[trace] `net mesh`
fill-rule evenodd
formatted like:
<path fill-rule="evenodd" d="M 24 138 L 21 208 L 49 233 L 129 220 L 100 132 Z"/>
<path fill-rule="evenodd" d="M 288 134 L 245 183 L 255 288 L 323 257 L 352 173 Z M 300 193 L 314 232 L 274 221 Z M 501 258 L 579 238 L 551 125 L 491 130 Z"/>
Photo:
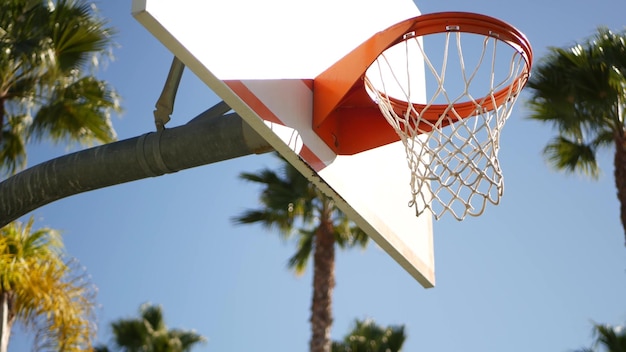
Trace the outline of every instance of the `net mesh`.
<path fill-rule="evenodd" d="M 405 147 L 407 163 L 411 172 L 410 183 L 411 195 L 408 205 L 415 207 L 417 217 L 429 209 L 437 220 L 447 212 L 460 221 L 468 215 L 477 216 L 483 213 L 487 203 L 499 204 L 503 191 L 503 178 L 498 156 L 501 131 L 528 75 L 521 75 L 526 66 L 523 57 L 518 51 L 494 37 L 447 31 L 436 45 L 443 45 L 443 56 L 439 58 L 429 58 L 424 51 L 423 37 L 409 38 L 384 52 L 368 70 L 364 78 L 367 91 L 377 104 L 388 122 L 397 133 Z M 427 99 L 423 88 L 414 85 L 421 75 L 425 75 L 427 87 L 434 91 Z M 505 60 L 495 61 L 498 55 L 502 56 L 504 51 Z M 448 75 L 453 77 L 451 85 L 445 81 Z M 464 45 L 471 48 L 471 52 L 463 53 Z"/>

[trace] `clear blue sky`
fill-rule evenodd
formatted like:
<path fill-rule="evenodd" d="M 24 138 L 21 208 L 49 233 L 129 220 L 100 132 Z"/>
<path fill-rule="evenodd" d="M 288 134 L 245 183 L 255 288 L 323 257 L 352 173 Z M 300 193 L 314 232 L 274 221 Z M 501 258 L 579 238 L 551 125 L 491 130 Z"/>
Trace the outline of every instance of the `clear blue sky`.
<path fill-rule="evenodd" d="M 483 216 L 459 222 L 447 217 L 434 224 L 437 286 L 426 291 L 375 245 L 363 250 L 337 253 L 333 339 L 341 339 L 356 318 L 371 318 L 382 324 L 405 324 L 408 337 L 404 351 L 508 351 L 566 351 L 590 344 L 591 321 L 618 324 L 626 322 L 626 250 L 614 183 L 611 152 L 601 155 L 602 176 L 598 182 L 552 172 L 542 159 L 541 150 L 553 133 L 546 127 L 527 120 L 522 96 L 504 131 L 500 155 L 505 175 L 505 193 L 501 205 L 489 207 Z M 280 241 L 276 235 L 254 226 L 234 227 L 229 218 L 256 204 L 258 189 L 237 179 L 239 173 L 277 165 L 272 156 L 251 156 L 78 195 L 50 204 L 33 212 L 38 225 L 62 229 L 67 250 L 85 265 L 98 289 L 100 342 L 110 338 L 109 321 L 135 315 L 140 304 L 148 301 L 163 305 L 169 327 L 195 329 L 210 340 L 196 351 L 306 351 L 308 347 L 311 271 L 299 278 L 286 269 L 287 258 L 293 253 L 293 244 Z M 113 120 L 120 139 L 130 138 L 153 130 L 152 110 L 161 90 L 173 56 L 130 16 L 130 0 L 100 1 L 101 13 L 118 29 L 116 59 L 100 74 L 121 92 L 125 113 Z M 626 4 L 623 0 L 479 1 L 429 1 L 416 2 L 423 13 L 460 10 L 484 13 L 512 23 L 530 37 L 537 59 L 545 54 L 548 46 L 565 46 L 593 34 L 598 25 L 621 30 L 625 23 Z M 220 100 L 189 71 L 185 72 L 170 126 L 182 124 Z M 30 166 L 76 149 L 44 145 L 29 148 Z M 26 351 L 28 336 L 18 332 L 11 341 L 10 351 Z"/>

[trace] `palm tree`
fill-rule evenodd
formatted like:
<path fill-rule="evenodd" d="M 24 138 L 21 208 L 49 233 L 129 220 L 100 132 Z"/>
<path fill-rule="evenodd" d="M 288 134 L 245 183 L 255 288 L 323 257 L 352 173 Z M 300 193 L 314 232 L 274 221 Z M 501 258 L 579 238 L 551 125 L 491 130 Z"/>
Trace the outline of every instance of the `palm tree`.
<path fill-rule="evenodd" d="M 206 338 L 193 331 L 188 331 L 176 329 L 168 329 L 164 321 L 163 314 L 161 306 L 148 304 L 145 304 L 140 307 L 140 317 L 131 319 L 121 319 L 111 324 L 114 336 L 115 344 L 118 351 L 133 352 L 185 352 L 190 351 L 196 344 L 206 341 Z M 98 352 L 107 352 L 111 350 L 105 346 L 99 346 L 94 350 Z"/>
<path fill-rule="evenodd" d="M 276 229 L 284 239 L 297 235 L 297 248 L 295 254 L 288 260 L 288 266 L 299 274 L 304 271 L 310 257 L 313 256 L 313 289 L 310 320 L 311 329 L 310 352 L 329 352 L 331 347 L 330 332 L 332 324 L 332 293 L 335 283 L 334 271 L 335 253 L 335 245 L 344 248 L 356 246 L 366 247 L 368 236 L 350 221 L 336 206 L 333 200 L 325 195 L 285 160 L 281 158 L 282 166 L 278 172 L 266 168 L 258 173 L 241 173 L 240 178 L 259 184 L 263 187 L 260 197 L 262 208 L 249 210 L 233 219 L 238 224 L 248 224 L 259 223 L 269 229 Z"/>
<path fill-rule="evenodd" d="M 334 341 L 332 345 L 332 352 L 400 352 L 406 339 L 404 331 L 404 326 L 394 326 L 382 327 L 377 325 L 371 320 L 360 321 L 356 319 L 354 328 L 349 334 L 344 337 L 343 341 Z"/>
<path fill-rule="evenodd" d="M 578 352 L 599 352 L 603 351 L 608 352 L 626 352 L 626 330 L 620 326 L 616 327 L 605 325 L 596 324 L 594 327 L 594 333 L 595 341 L 591 348 L 585 348 L 575 351 Z"/>
<path fill-rule="evenodd" d="M 625 124 L 626 96 L 626 32 L 614 33 L 605 28 L 599 28 L 595 36 L 569 48 L 551 48 L 549 53 L 535 70 L 528 84 L 532 95 L 528 104 L 531 110 L 531 118 L 551 125 L 558 130 L 558 135 L 548 143 L 544 150 L 545 157 L 556 169 L 568 172 L 578 172 L 596 178 L 600 175 L 596 156 L 599 149 L 615 147 L 614 174 L 618 198 L 621 204 L 620 212 L 621 220 L 626 236 L 626 128 Z"/>
<path fill-rule="evenodd" d="M 24 224 L 15 222 L 0 229 L 0 352 L 7 352 L 12 325 L 18 321 L 28 329 L 36 332 L 36 348 L 63 351 L 83 351 L 89 348 L 95 335 L 95 326 L 93 319 L 95 288 L 88 280 L 82 269 L 73 261 L 65 261 L 60 235 L 56 231 L 46 228 L 33 231 L 33 219 Z"/>
<path fill-rule="evenodd" d="M 64 141 L 85 143 L 113 141 L 115 137 L 109 114 L 120 110 L 116 93 L 103 81 L 98 80 L 92 75 L 98 66 L 97 62 L 109 49 L 113 33 L 84 0 L 3 0 L 0 4 L 0 175 L 13 174 L 26 164 L 26 142 L 47 137 L 54 141 Z M 31 233 L 32 220 L 25 225 L 16 222 L 0 229 L 0 333 L 0 352 L 6 352 L 13 322 L 20 321 L 37 332 L 37 347 L 67 351 L 87 349 L 95 332 L 92 320 L 94 288 L 86 282 L 75 262 L 64 262 L 60 237 L 52 229 L 42 229 Z"/>
<path fill-rule="evenodd" d="M 83 0 L 3 0 L 0 4 L 0 171 L 11 174 L 24 166 L 26 161 L 25 145 L 31 138 L 35 140 L 47 137 L 54 141 L 64 141 L 85 143 L 100 142 L 110 142 L 116 138 L 110 120 L 110 112 L 120 110 L 116 93 L 105 81 L 98 80 L 93 76 L 99 59 L 110 49 L 113 32 L 102 19 L 97 18 L 91 6 Z"/>

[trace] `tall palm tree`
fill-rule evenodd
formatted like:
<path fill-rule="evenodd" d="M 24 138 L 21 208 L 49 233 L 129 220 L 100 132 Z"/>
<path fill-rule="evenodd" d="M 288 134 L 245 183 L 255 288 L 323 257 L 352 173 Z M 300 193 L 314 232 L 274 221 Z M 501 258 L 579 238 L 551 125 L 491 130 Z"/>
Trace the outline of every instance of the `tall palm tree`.
<path fill-rule="evenodd" d="M 175 329 L 168 329 L 164 321 L 162 309 L 159 305 L 144 304 L 140 308 L 140 318 L 121 319 L 111 324 L 114 336 L 114 339 L 117 350 L 127 352 L 186 352 L 190 350 L 199 343 L 206 341 L 206 338 L 198 334 L 194 331 L 190 331 Z M 95 349 L 96 352 L 107 352 L 112 350 L 105 346 L 100 346 Z"/>
<path fill-rule="evenodd" d="M 536 68 L 528 84 L 532 95 L 528 104 L 531 110 L 531 118 L 551 125 L 558 130 L 558 134 L 544 149 L 544 154 L 548 161 L 557 169 L 569 172 L 579 172 L 597 179 L 599 172 L 597 153 L 600 149 L 615 147 L 614 173 L 618 199 L 621 203 L 620 214 L 622 224 L 626 235 L 626 93 L 626 32 L 615 33 L 605 28 L 599 28 L 596 34 L 582 43 L 568 48 L 551 48 L 549 53 Z"/>
<path fill-rule="evenodd" d="M 95 335 L 95 326 L 93 319 L 95 288 L 86 278 L 84 271 L 73 262 L 65 260 L 60 236 L 56 231 L 46 228 L 33 231 L 33 219 L 24 224 L 15 222 L 0 229 L 0 352 L 7 352 L 11 329 L 15 322 L 19 322 L 28 329 L 36 331 L 35 348 L 63 351 L 83 351 L 91 347 L 91 342 Z"/>
<path fill-rule="evenodd" d="M 310 352 L 329 352 L 331 347 L 330 332 L 332 324 L 332 293 L 335 283 L 334 267 L 335 259 L 335 245 L 345 248 L 357 245 L 365 248 L 368 238 L 366 234 L 352 223 L 336 206 L 333 200 L 325 195 L 303 176 L 290 164 L 281 157 L 282 163 L 278 172 L 268 169 L 262 170 L 258 173 L 241 173 L 240 178 L 262 185 L 260 198 L 262 208 L 249 210 L 233 219 L 238 224 L 248 224 L 259 223 L 269 229 L 275 229 L 284 238 L 297 237 L 297 250 L 288 262 L 289 267 L 300 273 L 304 271 L 310 257 L 313 256 L 313 289 L 310 320 L 311 329 Z"/>
<path fill-rule="evenodd" d="M 332 345 L 332 352 L 400 352 L 406 339 L 404 330 L 404 326 L 394 326 L 382 327 L 376 324 L 371 320 L 360 321 L 356 319 L 354 329 L 341 341 L 334 341 Z"/>
<path fill-rule="evenodd" d="M 37 140 L 46 137 L 54 141 L 89 143 L 96 142 L 110 142 L 116 138 L 110 120 L 110 112 L 120 110 L 116 93 L 105 81 L 96 79 L 93 75 L 100 59 L 107 53 L 111 45 L 113 31 L 104 20 L 98 18 L 90 5 L 83 0 L 3 0 L 0 4 L 0 172 L 12 174 L 26 164 L 25 144 L 31 139 Z"/>
<path fill-rule="evenodd" d="M 595 341 L 591 348 L 585 348 L 577 350 L 576 352 L 626 352 L 626 331 L 624 327 L 615 327 L 607 325 L 596 324 L 594 327 L 594 331 Z"/>

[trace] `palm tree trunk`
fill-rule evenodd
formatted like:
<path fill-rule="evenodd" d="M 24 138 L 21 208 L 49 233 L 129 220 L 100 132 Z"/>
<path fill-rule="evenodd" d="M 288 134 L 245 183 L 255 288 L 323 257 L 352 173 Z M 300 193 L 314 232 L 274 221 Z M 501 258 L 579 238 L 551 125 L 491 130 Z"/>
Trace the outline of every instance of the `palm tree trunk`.
<path fill-rule="evenodd" d="M 313 285 L 313 293 L 310 319 L 312 332 L 310 343 L 310 352 L 330 352 L 331 348 L 331 341 L 330 334 L 332 323 L 332 294 L 335 283 L 334 275 L 335 241 L 332 229 L 332 223 L 328 217 L 324 216 L 315 237 Z"/>
<path fill-rule="evenodd" d="M 626 236 L 626 135 L 626 131 L 622 131 L 617 134 L 615 139 L 616 147 L 614 163 L 614 173 L 617 190 L 617 196 L 620 203 L 620 217 L 624 230 L 625 238 Z"/>
<path fill-rule="evenodd" d="M 8 352 L 8 348 L 9 340 L 11 332 L 11 328 L 14 320 L 14 316 L 11 312 L 11 308 L 13 304 L 13 295 L 11 292 L 3 291 L 0 295 L 0 352 Z"/>
<path fill-rule="evenodd" d="M 2 142 L 3 136 L 4 125 L 5 113 L 6 113 L 5 108 L 5 98 L 3 97 L 1 98 L 0 99 L 0 142 Z"/>

